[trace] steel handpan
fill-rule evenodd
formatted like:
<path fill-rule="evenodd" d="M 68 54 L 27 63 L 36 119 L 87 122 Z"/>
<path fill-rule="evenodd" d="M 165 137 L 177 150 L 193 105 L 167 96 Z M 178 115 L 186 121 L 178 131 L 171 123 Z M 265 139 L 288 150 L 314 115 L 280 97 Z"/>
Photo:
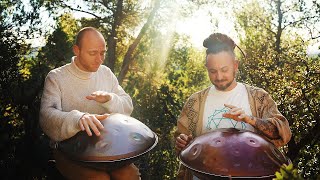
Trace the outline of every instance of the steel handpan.
<path fill-rule="evenodd" d="M 114 169 L 131 163 L 136 160 L 136 158 L 146 153 L 155 147 L 158 141 L 157 135 L 144 124 L 136 119 L 135 118 L 120 114 L 112 114 L 108 118 L 100 122 L 104 125 L 104 129 L 100 131 L 101 135 L 99 136 L 93 135 L 89 137 L 85 131 L 81 131 L 71 138 L 61 142 L 58 145 L 58 149 L 67 156 L 76 161 L 85 165 L 100 169 L 107 170 Z"/>
<path fill-rule="evenodd" d="M 240 130 L 233 128 L 223 128 L 202 135 L 192 140 L 181 152 L 179 158 L 183 165 L 184 165 L 192 171 L 194 175 L 202 179 L 221 178 L 243 179 L 260 178 L 270 179 L 270 178 L 274 177 L 275 172 L 279 170 L 281 164 L 289 164 L 290 160 L 283 155 L 272 143 L 266 140 L 259 135 L 253 132 L 244 130 Z"/>

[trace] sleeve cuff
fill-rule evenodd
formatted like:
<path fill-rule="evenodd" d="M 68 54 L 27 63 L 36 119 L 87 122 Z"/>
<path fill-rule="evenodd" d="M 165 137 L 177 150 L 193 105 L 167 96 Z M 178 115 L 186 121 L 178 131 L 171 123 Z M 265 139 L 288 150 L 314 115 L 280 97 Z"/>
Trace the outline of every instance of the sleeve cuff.
<path fill-rule="evenodd" d="M 111 99 L 110 100 L 106 102 L 101 104 L 102 106 L 103 107 L 107 109 L 109 108 L 112 103 L 112 101 L 114 98 L 114 93 L 108 93 L 111 95 Z"/>

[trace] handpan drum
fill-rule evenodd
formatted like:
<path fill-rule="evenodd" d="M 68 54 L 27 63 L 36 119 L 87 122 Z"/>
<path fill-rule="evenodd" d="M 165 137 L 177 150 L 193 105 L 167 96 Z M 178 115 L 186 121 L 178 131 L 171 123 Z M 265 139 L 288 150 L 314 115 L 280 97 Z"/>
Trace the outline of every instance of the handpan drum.
<path fill-rule="evenodd" d="M 89 137 L 85 131 L 78 132 L 75 136 L 63 141 L 58 144 L 58 149 L 68 157 L 80 164 L 105 171 L 116 169 L 134 162 L 139 157 L 148 152 L 155 147 L 158 141 L 158 136 L 144 124 L 136 119 L 135 118 L 120 114 L 111 114 L 109 117 L 101 121 L 104 127 L 103 131 L 100 131 L 101 135 L 99 136 L 93 135 Z"/>
<path fill-rule="evenodd" d="M 190 169 L 194 175 L 201 179 L 272 179 L 276 171 L 278 171 L 281 165 L 291 163 L 291 161 L 286 157 L 270 142 L 266 140 L 259 135 L 250 131 L 240 130 L 233 128 L 223 128 L 202 135 L 192 140 L 180 153 L 179 158 L 183 165 Z"/>

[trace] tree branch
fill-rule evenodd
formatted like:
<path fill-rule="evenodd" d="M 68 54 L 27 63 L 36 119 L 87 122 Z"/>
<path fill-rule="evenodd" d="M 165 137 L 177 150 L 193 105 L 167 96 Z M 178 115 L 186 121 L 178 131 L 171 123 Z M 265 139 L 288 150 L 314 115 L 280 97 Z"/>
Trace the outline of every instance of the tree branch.
<path fill-rule="evenodd" d="M 320 38 L 320 34 L 317 36 L 313 36 L 313 33 L 310 27 L 308 26 L 305 27 L 308 28 L 309 32 L 310 35 L 312 40 L 319 38 Z M 318 29 L 314 28 L 319 32 L 317 33 L 320 33 Z"/>
<path fill-rule="evenodd" d="M 64 1 L 60 0 L 59 2 L 61 3 L 61 7 L 67 8 L 73 11 L 76 11 L 86 13 L 91 15 L 95 17 L 96 18 L 101 19 L 101 17 L 91 12 L 80 9 L 74 8 L 69 5 L 67 5 Z"/>
<path fill-rule="evenodd" d="M 303 21 L 315 18 L 318 18 L 316 17 L 320 18 L 320 16 L 316 15 L 314 16 L 310 16 L 312 17 L 307 16 L 309 17 L 304 17 L 298 20 L 291 22 L 288 24 L 284 25 L 282 29 L 284 29 L 289 26 L 296 24 Z"/>

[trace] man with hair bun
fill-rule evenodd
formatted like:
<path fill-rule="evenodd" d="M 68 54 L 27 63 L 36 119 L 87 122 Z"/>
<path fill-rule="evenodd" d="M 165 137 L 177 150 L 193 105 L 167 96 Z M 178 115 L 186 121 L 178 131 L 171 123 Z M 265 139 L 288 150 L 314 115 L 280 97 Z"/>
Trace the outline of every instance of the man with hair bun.
<path fill-rule="evenodd" d="M 239 62 L 236 60 L 234 51 L 236 44 L 231 38 L 224 34 L 218 33 L 214 33 L 204 40 L 203 45 L 206 49 L 206 60 L 205 64 L 212 86 L 191 95 L 186 102 L 177 121 L 177 130 L 175 134 L 176 139 L 175 143 L 175 147 L 177 154 L 189 143 L 191 139 L 216 129 L 223 128 L 232 128 L 243 129 L 255 132 L 267 139 L 278 147 L 283 146 L 288 143 L 291 138 L 291 131 L 287 120 L 279 111 L 275 102 L 269 94 L 263 89 L 238 82 L 236 82 L 236 74 L 238 70 Z M 198 178 L 192 176 L 191 172 L 181 165 L 176 179 L 192 180 Z"/>
<path fill-rule="evenodd" d="M 117 79 L 110 69 L 102 64 L 104 62 L 106 50 L 106 44 L 103 35 L 96 29 L 92 27 L 87 27 L 80 30 L 77 35 L 73 49 L 75 55 L 68 64 L 50 71 L 45 80 L 43 94 L 41 100 L 40 117 L 40 125 L 45 134 L 48 135 L 52 142 L 52 146 L 57 168 L 64 177 L 68 179 L 84 180 L 89 179 L 136 180 L 140 179 L 139 169 L 132 164 L 110 172 L 92 169 L 81 165 L 70 159 L 55 149 L 56 142 L 65 140 L 72 137 L 81 131 L 85 131 L 88 136 L 96 135 L 100 137 L 100 132 L 104 127 L 100 121 L 106 119 L 110 113 L 119 113 L 129 115 L 133 112 L 133 107 L 131 98 L 123 89 L 119 84 Z"/>

